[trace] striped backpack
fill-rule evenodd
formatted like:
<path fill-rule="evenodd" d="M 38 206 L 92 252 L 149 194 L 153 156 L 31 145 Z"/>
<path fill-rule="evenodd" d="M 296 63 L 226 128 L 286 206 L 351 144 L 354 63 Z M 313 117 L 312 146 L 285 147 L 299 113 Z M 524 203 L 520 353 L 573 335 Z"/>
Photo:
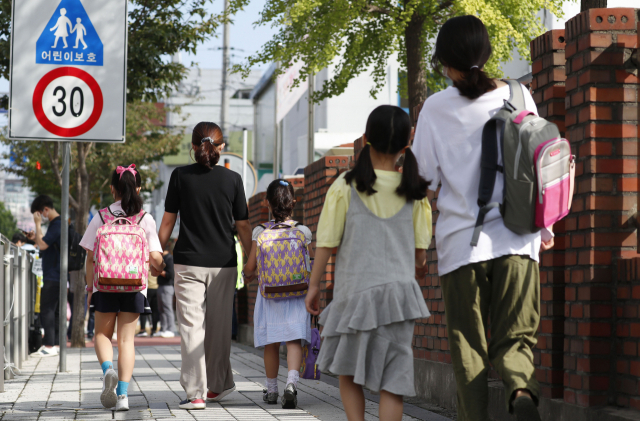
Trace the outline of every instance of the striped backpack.
<path fill-rule="evenodd" d="M 149 248 L 144 229 L 138 224 L 146 214 L 143 210 L 137 215 L 126 217 L 112 214 L 107 207 L 98 212 L 104 224 L 97 231 L 97 236 L 94 248 L 94 285 L 99 292 L 139 292 L 146 288 L 149 270 Z"/>
<path fill-rule="evenodd" d="M 299 224 L 294 221 L 286 221 L 281 223 L 269 222 L 261 225 L 265 230 L 257 237 L 257 259 L 260 291 L 262 296 L 267 299 L 284 299 L 303 296 L 307 293 L 311 269 L 311 261 L 306 245 L 305 236 L 303 232 L 296 228 Z"/>

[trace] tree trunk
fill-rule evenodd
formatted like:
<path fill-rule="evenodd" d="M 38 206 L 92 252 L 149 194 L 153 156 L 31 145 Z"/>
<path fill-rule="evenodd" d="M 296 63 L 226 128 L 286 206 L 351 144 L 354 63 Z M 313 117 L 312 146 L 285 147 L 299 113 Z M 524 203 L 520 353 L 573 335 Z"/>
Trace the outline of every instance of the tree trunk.
<path fill-rule="evenodd" d="M 89 176 L 86 165 L 86 160 L 92 145 L 91 143 L 79 143 L 77 145 L 77 159 L 76 180 L 78 204 L 76 212 L 75 230 L 82 235 L 86 231 L 88 220 L 88 214 L 90 206 Z M 86 264 L 76 281 L 78 282 L 73 283 L 74 295 L 74 303 L 71 338 L 71 347 L 76 348 L 85 348 L 84 325 L 86 313 L 85 310 L 85 274 Z"/>
<path fill-rule="evenodd" d="M 427 97 L 427 89 L 426 66 L 423 55 L 423 42 L 422 38 L 423 24 L 425 18 L 416 12 L 407 26 L 405 30 L 405 43 L 407 62 L 407 74 L 408 94 L 410 115 L 413 117 L 413 112 L 414 108 L 423 103 Z M 415 121 L 411 121 L 415 125 Z"/>
<path fill-rule="evenodd" d="M 596 8 L 607 8 L 607 0 L 581 0 L 581 12 Z"/>

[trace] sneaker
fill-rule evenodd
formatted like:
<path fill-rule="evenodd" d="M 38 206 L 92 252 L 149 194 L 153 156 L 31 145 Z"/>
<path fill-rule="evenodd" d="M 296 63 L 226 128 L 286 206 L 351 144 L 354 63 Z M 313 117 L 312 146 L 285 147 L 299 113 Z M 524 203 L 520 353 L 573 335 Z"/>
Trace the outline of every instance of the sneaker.
<path fill-rule="evenodd" d="M 236 390 L 236 386 L 235 383 L 232 387 L 220 393 L 216 393 L 209 391 L 207 393 L 207 401 L 210 402 L 218 402 L 231 393 Z"/>
<path fill-rule="evenodd" d="M 42 346 L 39 350 L 31 354 L 31 356 L 38 357 L 46 357 L 55 356 L 59 355 L 59 348 L 55 347 L 50 347 Z"/>
<path fill-rule="evenodd" d="M 535 403 L 530 397 L 526 396 L 521 396 L 513 401 L 513 405 L 514 413 L 518 421 L 542 421 Z"/>
<path fill-rule="evenodd" d="M 297 406 L 297 393 L 296 386 L 292 383 L 287 384 L 281 401 L 283 409 L 295 409 Z"/>
<path fill-rule="evenodd" d="M 263 389 L 263 401 L 268 404 L 277 404 L 279 395 L 278 392 L 276 392 L 268 393 L 268 389 Z"/>
<path fill-rule="evenodd" d="M 128 411 L 129 409 L 128 395 L 119 395 L 117 398 L 116 409 L 114 410 L 119 411 Z"/>
<path fill-rule="evenodd" d="M 162 337 L 162 336 L 164 332 L 160 331 L 154 333 L 153 332 L 152 337 Z"/>
<path fill-rule="evenodd" d="M 149 336 L 147 332 L 145 331 L 140 331 L 139 333 L 134 336 L 139 337 L 147 337 Z"/>
<path fill-rule="evenodd" d="M 187 399 L 185 400 L 180 402 L 179 407 L 180 409 L 191 410 L 197 410 L 204 409 L 206 408 L 206 404 L 204 400 L 202 399 L 195 399 L 191 400 Z"/>
<path fill-rule="evenodd" d="M 175 333 L 171 331 L 163 331 L 165 332 L 161 332 L 160 336 L 164 338 L 171 338 L 175 337 Z"/>
<path fill-rule="evenodd" d="M 103 381 L 102 394 L 101 392 L 100 400 L 102 404 L 105 408 L 110 408 L 115 407 L 118 401 L 118 397 L 116 393 L 116 389 L 118 382 L 118 376 L 116 372 L 113 368 L 109 368 L 102 379 Z"/>

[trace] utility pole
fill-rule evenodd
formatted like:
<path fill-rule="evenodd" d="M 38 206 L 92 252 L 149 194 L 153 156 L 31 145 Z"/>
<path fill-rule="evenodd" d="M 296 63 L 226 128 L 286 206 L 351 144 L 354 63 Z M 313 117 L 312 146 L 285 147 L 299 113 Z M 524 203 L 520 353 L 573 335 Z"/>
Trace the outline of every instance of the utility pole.
<path fill-rule="evenodd" d="M 229 58 L 229 25 L 227 12 L 229 7 L 229 0 L 224 0 L 224 4 L 225 22 L 223 28 L 223 45 L 222 49 L 223 53 L 222 74 L 221 103 L 220 126 L 222 130 L 224 138 L 228 138 L 227 128 L 228 108 L 229 107 L 227 95 Z"/>
<path fill-rule="evenodd" d="M 315 105 L 312 98 L 314 93 L 315 83 L 315 75 L 310 73 L 309 77 L 308 100 L 308 108 L 309 106 L 308 118 L 308 165 L 312 164 L 315 160 L 315 144 L 314 140 L 315 130 Z"/>

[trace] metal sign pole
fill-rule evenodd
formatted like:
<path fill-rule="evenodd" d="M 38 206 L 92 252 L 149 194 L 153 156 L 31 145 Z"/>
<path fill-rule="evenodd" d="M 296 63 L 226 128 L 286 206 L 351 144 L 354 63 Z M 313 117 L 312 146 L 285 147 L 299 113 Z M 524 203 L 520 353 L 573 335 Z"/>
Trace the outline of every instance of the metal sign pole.
<path fill-rule="evenodd" d="M 60 372 L 66 372 L 66 344 L 67 340 L 66 336 L 67 330 L 67 293 L 68 271 L 68 240 L 69 200 L 69 184 L 70 150 L 70 142 L 62 142 L 63 163 L 62 184 L 61 228 L 60 247 L 60 288 L 59 311 L 59 331 L 60 359 L 59 368 Z"/>

